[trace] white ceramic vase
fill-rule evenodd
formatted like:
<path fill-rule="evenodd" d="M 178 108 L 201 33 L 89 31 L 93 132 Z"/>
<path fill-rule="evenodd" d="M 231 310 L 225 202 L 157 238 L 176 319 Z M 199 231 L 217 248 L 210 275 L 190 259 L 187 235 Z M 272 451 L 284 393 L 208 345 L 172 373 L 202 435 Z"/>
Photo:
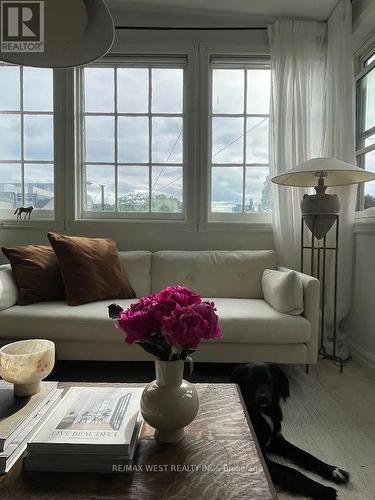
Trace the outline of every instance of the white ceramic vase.
<path fill-rule="evenodd" d="M 160 441 L 170 443 L 179 442 L 184 436 L 184 427 L 191 423 L 197 415 L 199 404 L 198 395 L 194 385 L 183 379 L 184 360 L 172 361 L 161 361 L 155 358 L 156 379 L 145 387 L 141 399 L 141 412 L 144 419 L 150 425 L 155 428 L 155 438 Z"/>

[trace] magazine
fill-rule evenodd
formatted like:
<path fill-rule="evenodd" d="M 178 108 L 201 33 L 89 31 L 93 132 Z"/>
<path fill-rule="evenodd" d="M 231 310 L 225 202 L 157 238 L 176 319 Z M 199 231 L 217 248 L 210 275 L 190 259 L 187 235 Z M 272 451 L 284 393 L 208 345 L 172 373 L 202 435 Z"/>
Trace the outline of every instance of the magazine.
<path fill-rule="evenodd" d="M 135 388 L 109 387 L 74 387 L 70 388 L 63 399 L 40 430 L 27 446 L 30 453 L 67 454 L 77 453 L 130 455 L 130 445 L 139 413 L 142 388 Z"/>
<path fill-rule="evenodd" d="M 25 450 L 27 446 L 27 443 L 36 432 L 37 432 L 49 411 L 58 403 L 63 391 L 62 389 L 56 389 L 45 401 L 43 405 L 39 408 L 38 412 L 32 415 L 24 422 L 25 424 L 20 432 L 17 434 L 9 445 L 4 451 L 0 452 L 0 473 L 8 472 L 20 456 Z"/>

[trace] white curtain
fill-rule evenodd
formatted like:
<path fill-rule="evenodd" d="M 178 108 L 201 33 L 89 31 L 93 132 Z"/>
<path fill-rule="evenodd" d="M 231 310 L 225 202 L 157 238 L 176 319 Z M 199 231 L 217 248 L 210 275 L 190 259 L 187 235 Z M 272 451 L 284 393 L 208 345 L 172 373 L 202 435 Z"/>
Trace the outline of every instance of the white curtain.
<path fill-rule="evenodd" d="M 276 175 L 312 157 L 332 156 L 351 163 L 355 162 L 354 107 L 354 82 L 352 62 L 351 37 L 352 29 L 350 0 L 339 0 L 327 23 L 280 20 L 269 28 L 271 48 L 272 84 L 271 116 L 270 125 L 271 176 Z M 273 221 L 275 244 L 281 263 L 298 270 L 300 263 L 300 200 L 304 192 L 303 188 L 293 188 L 273 185 Z M 337 193 L 341 201 L 340 222 L 338 304 L 339 320 L 349 312 L 351 296 L 352 244 L 356 186 L 331 188 L 330 192 Z M 348 354 L 344 336 L 339 332 L 339 348 L 337 353 L 346 358 Z M 333 294 L 326 295 L 329 314 L 325 318 L 332 323 Z M 329 338 L 325 348 L 331 353 Z M 328 277 L 328 281 L 333 279 L 332 272 Z M 329 264 L 328 269 L 333 270 L 333 265 Z"/>
<path fill-rule="evenodd" d="M 270 169 L 271 177 L 280 174 L 310 158 L 321 156 L 322 148 L 323 108 L 325 61 L 326 23 L 285 20 L 279 20 L 269 28 L 271 51 L 271 77 L 272 81 L 270 123 Z M 299 268 L 300 227 L 301 223 L 300 204 L 305 189 L 273 185 L 273 225 L 275 245 L 280 263 L 295 269 Z"/>

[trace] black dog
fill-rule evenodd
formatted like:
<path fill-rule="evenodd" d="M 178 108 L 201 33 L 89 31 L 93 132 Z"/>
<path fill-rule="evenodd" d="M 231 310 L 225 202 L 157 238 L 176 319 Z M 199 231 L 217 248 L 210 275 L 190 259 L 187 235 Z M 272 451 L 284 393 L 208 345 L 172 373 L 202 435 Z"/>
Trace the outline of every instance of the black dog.
<path fill-rule="evenodd" d="M 323 478 L 339 483 L 347 483 L 349 479 L 349 474 L 335 466 L 327 464 L 285 440 L 281 432 L 282 412 L 280 406 L 281 399 L 285 401 L 289 396 L 289 382 L 287 376 L 276 364 L 269 363 L 240 365 L 231 375 L 231 381 L 239 385 L 247 409 L 273 482 L 282 489 L 293 494 L 303 495 L 318 500 L 329 500 L 337 498 L 337 491 L 333 488 L 325 486 L 311 479 L 295 469 L 276 463 L 267 457 L 268 453 L 279 455 L 308 470 L 317 473 Z"/>

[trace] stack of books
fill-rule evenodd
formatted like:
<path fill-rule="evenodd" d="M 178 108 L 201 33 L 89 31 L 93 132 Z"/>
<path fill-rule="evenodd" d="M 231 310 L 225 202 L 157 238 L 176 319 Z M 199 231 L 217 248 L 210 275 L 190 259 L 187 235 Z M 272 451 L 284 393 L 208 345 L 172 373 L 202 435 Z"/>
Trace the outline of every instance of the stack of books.
<path fill-rule="evenodd" d="M 24 398 L 14 396 L 14 385 L 0 380 L 0 474 L 7 473 L 20 456 L 25 450 L 28 442 L 39 429 L 51 410 L 58 403 L 63 390 L 57 389 L 57 382 L 42 382 L 42 387 L 40 392 L 30 397 Z"/>
<path fill-rule="evenodd" d="M 69 389 L 64 397 L 44 424 L 27 445 L 27 453 L 23 461 L 24 470 L 33 471 L 52 471 L 109 473 L 124 472 L 132 463 L 136 446 L 142 425 L 142 420 L 140 416 L 140 399 L 142 392 L 142 388 L 104 387 L 94 387 L 73 387 Z"/>

